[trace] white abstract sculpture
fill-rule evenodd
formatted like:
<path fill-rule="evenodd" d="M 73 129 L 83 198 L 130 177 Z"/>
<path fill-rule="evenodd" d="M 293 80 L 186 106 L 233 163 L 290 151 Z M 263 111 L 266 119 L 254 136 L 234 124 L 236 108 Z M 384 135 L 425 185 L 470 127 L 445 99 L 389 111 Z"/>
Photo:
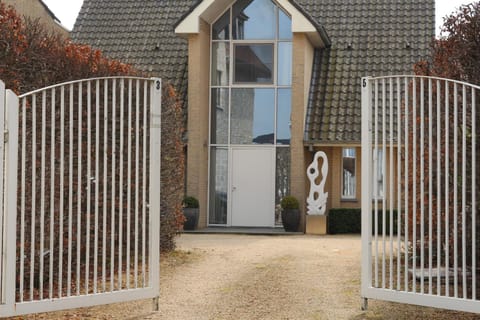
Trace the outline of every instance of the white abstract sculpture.
<path fill-rule="evenodd" d="M 324 190 L 327 174 L 328 176 L 328 160 L 326 154 L 322 151 L 318 151 L 315 155 L 313 161 L 307 169 L 307 175 L 310 181 L 310 191 L 309 195 L 307 199 L 307 214 L 312 215 L 325 215 L 326 207 L 328 196 L 328 192 L 324 192 Z M 316 184 L 315 180 L 319 177 L 320 172 L 318 166 L 318 159 L 323 158 L 323 162 L 321 170 L 322 178 L 319 184 Z"/>

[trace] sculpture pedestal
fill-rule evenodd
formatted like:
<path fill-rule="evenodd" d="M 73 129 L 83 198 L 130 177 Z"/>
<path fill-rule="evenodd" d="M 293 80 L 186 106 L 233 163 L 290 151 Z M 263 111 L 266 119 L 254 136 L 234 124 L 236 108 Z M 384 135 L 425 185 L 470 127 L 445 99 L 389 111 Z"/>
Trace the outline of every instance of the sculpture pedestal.
<path fill-rule="evenodd" d="M 322 235 L 326 235 L 327 233 L 327 219 L 326 215 L 307 215 L 306 218 L 306 234 Z"/>

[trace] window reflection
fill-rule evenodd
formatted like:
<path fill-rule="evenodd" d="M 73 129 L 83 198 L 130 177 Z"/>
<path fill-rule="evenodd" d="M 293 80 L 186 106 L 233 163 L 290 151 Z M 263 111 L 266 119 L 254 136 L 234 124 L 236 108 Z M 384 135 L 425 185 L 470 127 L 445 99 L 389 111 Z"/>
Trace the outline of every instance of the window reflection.
<path fill-rule="evenodd" d="M 270 0 L 238 0 L 233 7 L 233 27 L 232 31 L 234 40 L 251 39 L 274 39 L 275 37 L 276 22 L 275 15 L 275 4 Z"/>
<path fill-rule="evenodd" d="M 212 27 L 212 39 L 215 40 L 228 40 L 229 38 L 230 15 L 230 11 L 227 11 L 224 15 L 215 22 Z"/>
<path fill-rule="evenodd" d="M 291 40 L 292 38 L 291 18 L 286 14 L 283 10 L 279 9 L 279 21 L 278 25 L 279 31 L 279 39 L 282 40 Z"/>
<path fill-rule="evenodd" d="M 278 45 L 278 85 L 287 86 L 291 85 L 292 75 L 292 42 L 279 42 Z"/>
<path fill-rule="evenodd" d="M 209 213 L 209 224 L 227 224 L 227 213 L 228 169 L 228 152 L 226 148 L 213 148 L 211 152 L 210 171 L 210 190 Z"/>
<path fill-rule="evenodd" d="M 275 224 L 282 224 L 281 217 L 281 211 L 279 207 L 281 199 L 286 196 L 290 194 L 290 174 L 291 160 L 290 147 L 281 147 L 276 149 L 276 184 L 275 201 L 276 205 L 275 216 Z"/>
<path fill-rule="evenodd" d="M 290 144 L 291 134 L 291 89 L 278 89 L 278 93 L 277 124 L 277 144 L 281 144 L 286 145 Z"/>
<path fill-rule="evenodd" d="M 212 85 L 219 86 L 224 86 L 228 85 L 229 79 L 229 64 L 230 48 L 228 42 L 216 42 L 212 44 L 212 71 L 211 77 Z"/>
<path fill-rule="evenodd" d="M 273 44 L 259 44 L 257 45 L 235 45 L 235 52 L 234 83 L 273 83 Z"/>
<path fill-rule="evenodd" d="M 260 89 L 247 88 L 243 89 L 232 89 L 231 114 L 231 144 L 273 144 L 274 140 L 274 114 L 275 108 L 274 89 Z"/>
<path fill-rule="evenodd" d="M 211 144 L 228 144 L 228 89 L 212 89 L 211 98 L 212 107 L 211 130 Z"/>

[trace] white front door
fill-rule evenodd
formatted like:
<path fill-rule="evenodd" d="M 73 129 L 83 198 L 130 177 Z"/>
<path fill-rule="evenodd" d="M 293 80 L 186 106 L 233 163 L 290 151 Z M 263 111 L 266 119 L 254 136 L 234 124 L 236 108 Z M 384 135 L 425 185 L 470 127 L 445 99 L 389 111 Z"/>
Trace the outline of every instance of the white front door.
<path fill-rule="evenodd" d="M 274 216 L 275 200 L 274 196 L 275 184 L 275 148 L 233 148 L 232 150 L 231 211 L 231 226 L 259 227 L 274 227 Z"/>

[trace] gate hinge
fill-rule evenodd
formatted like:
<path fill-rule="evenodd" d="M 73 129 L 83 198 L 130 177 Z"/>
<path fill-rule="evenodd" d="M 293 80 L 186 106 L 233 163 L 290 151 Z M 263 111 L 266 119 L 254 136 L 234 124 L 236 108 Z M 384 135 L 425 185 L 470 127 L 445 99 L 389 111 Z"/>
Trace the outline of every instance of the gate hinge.
<path fill-rule="evenodd" d="M 4 132 L 4 143 L 7 143 L 9 139 L 9 132 L 10 131 L 6 130 Z"/>

